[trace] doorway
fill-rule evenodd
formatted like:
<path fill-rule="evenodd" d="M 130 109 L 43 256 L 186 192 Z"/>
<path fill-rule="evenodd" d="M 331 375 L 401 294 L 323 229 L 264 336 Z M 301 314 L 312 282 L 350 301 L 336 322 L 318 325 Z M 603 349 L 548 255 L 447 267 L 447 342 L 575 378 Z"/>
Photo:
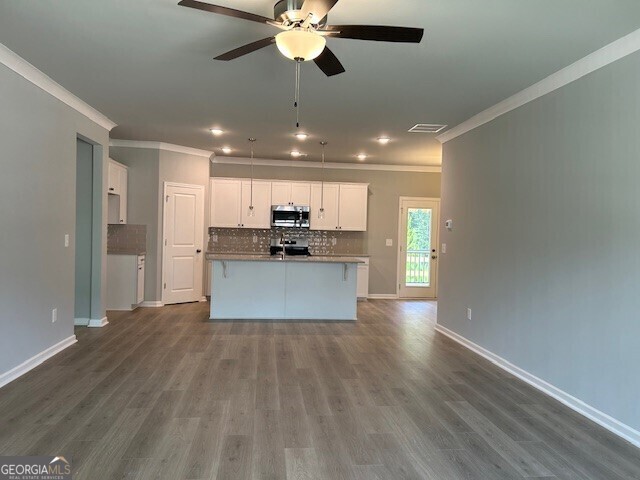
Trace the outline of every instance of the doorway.
<path fill-rule="evenodd" d="M 189 185 L 164 182 L 163 248 L 163 279 L 162 300 L 163 304 L 174 304 L 200 301 L 203 294 L 203 276 L 204 254 L 203 250 L 204 236 L 204 204 L 205 190 L 203 185 Z"/>
<path fill-rule="evenodd" d="M 438 248 L 438 235 L 440 200 L 427 198 L 401 197 L 399 207 L 398 297 L 403 298 L 424 298 L 433 299 L 437 298 L 437 270 Z"/>
<path fill-rule="evenodd" d="M 76 139 L 76 208 L 75 231 L 73 242 L 75 262 L 74 321 L 75 325 L 80 326 L 100 327 L 107 323 L 103 313 L 101 300 L 102 288 L 102 248 L 103 244 L 102 233 L 102 147 L 79 135 Z"/>

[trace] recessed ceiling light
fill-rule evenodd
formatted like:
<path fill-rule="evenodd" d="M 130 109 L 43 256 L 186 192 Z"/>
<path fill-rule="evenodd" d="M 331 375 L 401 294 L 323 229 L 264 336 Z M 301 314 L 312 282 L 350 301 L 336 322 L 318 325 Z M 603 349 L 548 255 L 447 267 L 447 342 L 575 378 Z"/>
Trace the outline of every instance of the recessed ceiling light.
<path fill-rule="evenodd" d="M 380 144 L 385 145 L 389 143 L 391 139 L 388 137 L 379 137 L 377 140 Z"/>
<path fill-rule="evenodd" d="M 366 154 L 362 153 L 361 153 L 357 155 L 357 158 L 361 161 L 362 161 L 366 160 L 368 156 Z"/>
<path fill-rule="evenodd" d="M 301 132 L 299 132 L 295 134 L 295 137 L 303 141 L 307 139 L 308 138 L 308 134 Z"/>
<path fill-rule="evenodd" d="M 230 154 L 232 151 L 233 150 L 229 147 L 223 147 L 222 150 L 223 153 L 226 154 Z"/>
<path fill-rule="evenodd" d="M 304 155 L 300 152 L 296 150 L 292 151 L 291 150 L 290 154 L 292 157 L 297 158 L 302 156 Z"/>
<path fill-rule="evenodd" d="M 224 131 L 218 128 L 213 128 L 209 130 L 213 135 L 218 136 L 223 134 L 224 132 Z"/>

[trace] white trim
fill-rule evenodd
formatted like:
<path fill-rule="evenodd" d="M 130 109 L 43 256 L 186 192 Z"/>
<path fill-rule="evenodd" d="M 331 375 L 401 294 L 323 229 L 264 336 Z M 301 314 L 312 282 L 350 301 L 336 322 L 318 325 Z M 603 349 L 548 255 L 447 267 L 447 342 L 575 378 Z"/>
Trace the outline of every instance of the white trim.
<path fill-rule="evenodd" d="M 616 61 L 640 50 L 640 29 L 615 41 L 551 75 L 537 83 L 523 90 L 476 115 L 436 137 L 441 143 L 445 143 L 495 119 L 500 116 L 556 90 Z"/>
<path fill-rule="evenodd" d="M 398 299 L 398 298 L 397 294 L 369 294 L 367 298 L 369 299 L 376 300 L 391 300 Z"/>
<path fill-rule="evenodd" d="M 549 383 L 514 365 L 508 361 L 447 328 L 437 323 L 435 329 L 439 332 L 479 355 L 528 384 L 560 402 L 575 411 L 638 447 L 640 447 L 640 432 L 578 399 Z"/>
<path fill-rule="evenodd" d="M 138 307 L 151 308 L 157 308 L 162 307 L 165 305 L 160 301 L 144 301 L 138 305 L 140 306 Z"/>
<path fill-rule="evenodd" d="M 209 158 L 214 152 L 210 151 L 202 150 L 184 146 L 154 141 L 143 141 L 127 140 L 111 139 L 109 143 L 110 147 L 140 148 L 145 149 L 152 149 L 186 154 L 196 156 L 205 157 Z"/>
<path fill-rule="evenodd" d="M 12 369 L 4 373 L 0 374 L 0 387 L 5 385 L 25 374 L 64 349 L 77 342 L 76 336 L 73 335 L 65 339 L 39 353 Z"/>
<path fill-rule="evenodd" d="M 325 162 L 325 168 L 332 169 L 362 170 L 375 171 L 392 171 L 403 172 L 426 173 L 441 173 L 442 169 L 441 165 L 431 165 L 425 166 L 378 164 L 364 164 L 329 162 Z M 322 169 L 322 162 L 306 161 L 299 161 L 260 159 L 254 159 L 254 165 L 276 167 L 311 168 Z M 213 161 L 214 164 L 224 164 L 247 165 L 251 165 L 251 159 L 240 157 L 216 157 Z"/>
<path fill-rule="evenodd" d="M 88 324 L 87 326 L 91 328 L 100 328 L 105 326 L 109 323 L 106 316 L 100 319 L 90 319 Z"/>
<path fill-rule="evenodd" d="M 199 302 L 207 302 L 207 300 L 206 296 L 203 295 L 200 299 Z"/>
<path fill-rule="evenodd" d="M 74 325 L 77 326 L 87 326 L 89 323 L 90 319 L 88 318 L 74 318 Z"/>
<path fill-rule="evenodd" d="M 375 171 L 393 171 L 427 173 L 441 173 L 442 169 L 441 165 L 416 166 L 410 165 L 366 164 L 326 162 L 324 168 L 337 169 L 366 170 Z M 110 142 L 110 147 L 140 148 L 161 150 L 206 157 L 211 157 L 214 153 L 213 151 L 201 150 L 188 147 L 161 142 L 124 140 L 112 139 Z M 255 158 L 254 165 L 277 167 L 312 168 L 321 168 L 321 162 L 277 160 Z M 250 165 L 252 161 L 248 158 L 240 157 L 225 157 L 217 156 L 211 161 L 215 164 Z"/>
<path fill-rule="evenodd" d="M 102 127 L 110 131 L 117 125 L 103 114 L 67 90 L 48 76 L 4 45 L 0 43 L 0 63 L 59 100 Z"/>

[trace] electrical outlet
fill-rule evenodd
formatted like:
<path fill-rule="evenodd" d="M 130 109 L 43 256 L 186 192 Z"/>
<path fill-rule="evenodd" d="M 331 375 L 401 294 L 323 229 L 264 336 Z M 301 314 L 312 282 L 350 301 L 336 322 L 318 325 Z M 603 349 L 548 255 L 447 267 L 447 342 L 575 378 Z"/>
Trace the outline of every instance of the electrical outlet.
<path fill-rule="evenodd" d="M 332 246 L 336 246 L 337 244 L 337 238 L 333 237 L 332 240 Z"/>
<path fill-rule="evenodd" d="M 215 234 L 211 236 L 212 241 L 215 243 L 219 242 L 218 241 L 218 236 L 219 235 Z"/>
<path fill-rule="evenodd" d="M 386 246 L 388 247 L 392 247 L 393 245 L 393 240 L 391 239 L 386 239 Z"/>
<path fill-rule="evenodd" d="M 253 242 L 254 244 L 258 243 L 258 237 L 257 235 L 253 235 Z"/>
<path fill-rule="evenodd" d="M 57 320 L 57 308 L 54 308 L 52 311 L 52 323 L 55 323 Z"/>
<path fill-rule="evenodd" d="M 447 245 L 446 243 L 442 243 L 441 248 L 441 252 L 442 254 L 446 254 L 447 252 Z"/>
<path fill-rule="evenodd" d="M 70 243 L 70 238 L 69 234 L 65 234 L 64 239 L 64 246 L 68 248 Z"/>
<path fill-rule="evenodd" d="M 467 318 L 468 320 L 472 320 L 472 310 L 471 308 L 467 308 Z"/>

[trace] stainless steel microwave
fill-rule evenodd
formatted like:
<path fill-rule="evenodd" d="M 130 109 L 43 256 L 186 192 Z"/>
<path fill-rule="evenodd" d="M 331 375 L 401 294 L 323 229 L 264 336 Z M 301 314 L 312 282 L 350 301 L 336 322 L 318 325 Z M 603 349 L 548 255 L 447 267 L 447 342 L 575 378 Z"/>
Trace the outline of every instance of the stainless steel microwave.
<path fill-rule="evenodd" d="M 306 229 L 310 228 L 310 208 L 305 206 L 275 205 L 271 207 L 271 227 L 297 228 Z"/>

